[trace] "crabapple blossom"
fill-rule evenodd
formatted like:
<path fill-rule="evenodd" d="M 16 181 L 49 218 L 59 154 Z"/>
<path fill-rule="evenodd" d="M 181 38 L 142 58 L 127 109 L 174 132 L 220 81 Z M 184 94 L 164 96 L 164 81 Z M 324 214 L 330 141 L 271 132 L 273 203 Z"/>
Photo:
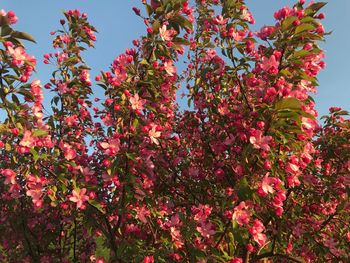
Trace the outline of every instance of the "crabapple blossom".
<path fill-rule="evenodd" d="M 254 32 L 250 26 L 256 21 L 244 0 L 235 1 L 141 0 L 145 11 L 135 6 L 132 10 L 144 23 L 144 35 L 132 41 L 133 46 L 110 60 L 110 68 L 93 77 L 83 52 L 95 45 L 97 31 L 90 23 L 86 13 L 76 9 L 65 11 L 58 30 L 51 32 L 53 50 L 44 53 L 44 65 L 53 69 L 46 83 L 31 79 L 37 60 L 26 52 L 25 41 L 35 41 L 29 34 L 15 30 L 16 14 L 0 10 L 1 51 L 0 90 L 0 107 L 3 117 L 0 126 L 0 206 L 0 262 L 245 262 L 349 262 L 349 248 L 350 126 L 349 113 L 338 107 L 332 107 L 319 123 L 315 102 L 312 97 L 317 92 L 318 74 L 325 66 L 324 53 L 318 42 L 326 35 L 321 21 L 325 16 L 320 11 L 325 3 L 313 1 L 306 5 L 304 0 L 297 1 L 293 7 L 284 7 L 274 14 L 275 22 Z M 188 103 L 188 107 L 179 107 L 178 92 Z M 181 72 L 179 61 L 187 65 Z M 51 97 L 47 103 L 43 96 Z"/>

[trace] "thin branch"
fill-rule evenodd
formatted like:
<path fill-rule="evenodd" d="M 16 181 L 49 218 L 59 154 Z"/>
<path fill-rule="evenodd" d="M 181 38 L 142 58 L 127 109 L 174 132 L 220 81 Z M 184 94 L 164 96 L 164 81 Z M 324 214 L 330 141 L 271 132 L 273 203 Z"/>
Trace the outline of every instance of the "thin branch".
<path fill-rule="evenodd" d="M 262 259 L 266 259 L 275 257 L 284 258 L 289 260 L 293 262 L 301 263 L 305 263 L 306 262 L 302 259 L 295 257 L 284 254 L 278 253 L 268 252 L 263 254 L 255 256 L 252 260 L 251 262 L 257 262 Z"/>
<path fill-rule="evenodd" d="M 226 234 L 228 230 L 230 225 L 231 225 L 231 221 L 228 221 L 222 234 L 217 242 L 215 246 L 215 248 L 217 248 L 223 239 Z"/>

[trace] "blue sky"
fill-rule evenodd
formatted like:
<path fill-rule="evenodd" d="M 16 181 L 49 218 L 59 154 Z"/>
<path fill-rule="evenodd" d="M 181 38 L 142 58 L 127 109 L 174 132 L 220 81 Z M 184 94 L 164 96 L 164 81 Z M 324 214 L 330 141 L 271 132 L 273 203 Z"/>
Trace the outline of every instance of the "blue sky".
<path fill-rule="evenodd" d="M 134 6 L 140 6 L 141 0 L 36 0 L 30 1 L 18 0 L 1 0 L 0 9 L 11 10 L 15 11 L 20 20 L 16 26 L 17 30 L 26 31 L 35 37 L 37 44 L 27 44 L 28 53 L 34 55 L 38 60 L 37 77 L 44 83 L 51 74 L 52 67 L 42 64 L 42 54 L 52 52 L 51 44 L 52 36 L 48 33 L 59 28 L 59 20 L 62 16 L 62 10 L 78 9 L 87 13 L 91 22 L 98 30 L 96 48 L 87 52 L 85 56 L 88 63 L 94 70 L 93 75 L 102 70 L 107 70 L 114 57 L 121 53 L 127 48 L 132 46 L 131 41 L 144 33 L 145 28 L 141 19 L 135 16 L 131 9 Z M 320 87 L 315 98 L 320 115 L 327 114 L 329 106 L 339 106 L 350 111 L 350 88 L 348 84 L 350 77 L 350 37 L 349 33 L 350 23 L 350 0 L 329 0 L 328 4 L 324 9 L 326 16 L 324 23 L 327 31 L 333 31 L 332 35 L 328 36 L 326 43 L 322 44 L 326 52 L 326 58 L 327 68 L 321 72 L 319 79 Z M 255 31 L 262 26 L 274 23 L 273 16 L 274 11 L 284 6 L 291 5 L 296 1 L 286 0 L 246 0 L 256 20 Z"/>

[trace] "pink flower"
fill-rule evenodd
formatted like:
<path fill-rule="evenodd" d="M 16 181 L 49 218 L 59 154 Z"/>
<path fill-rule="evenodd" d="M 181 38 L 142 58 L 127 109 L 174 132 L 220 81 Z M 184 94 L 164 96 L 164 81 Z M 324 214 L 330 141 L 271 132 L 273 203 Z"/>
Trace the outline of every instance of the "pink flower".
<path fill-rule="evenodd" d="M 269 151 L 270 150 L 269 143 L 271 142 L 272 138 L 271 136 L 263 136 L 262 133 L 263 135 L 262 131 L 258 130 L 254 130 L 252 131 L 252 135 L 250 138 L 250 143 L 254 145 L 252 146 L 256 149 L 261 149 L 265 151 Z"/>
<path fill-rule="evenodd" d="M 148 133 L 152 143 L 156 143 L 154 144 L 159 145 L 159 142 L 157 138 L 159 138 L 161 136 L 161 132 L 156 130 L 156 125 L 153 125 L 152 129 L 149 130 L 149 133 Z"/>
<path fill-rule="evenodd" d="M 13 63 L 14 65 L 18 65 L 22 64 L 26 61 L 28 56 L 27 55 L 23 47 L 18 47 L 14 48 L 10 46 L 7 47 L 7 48 L 9 55 L 11 55 L 13 59 Z"/>
<path fill-rule="evenodd" d="M 174 66 L 172 61 L 170 60 L 169 60 L 165 62 L 164 65 L 164 69 L 167 73 L 169 76 L 173 76 L 175 75 L 177 71 L 175 66 Z"/>
<path fill-rule="evenodd" d="M 278 73 L 278 69 L 279 63 L 276 58 L 275 55 L 271 55 L 270 59 L 264 56 L 262 59 L 262 61 L 261 68 L 265 71 L 271 74 L 275 74 L 274 75 Z"/>
<path fill-rule="evenodd" d="M 248 224 L 250 219 L 251 213 L 248 209 L 250 209 L 249 208 L 244 201 L 234 208 L 234 212 L 232 216 L 232 220 L 236 220 L 237 223 L 241 226 Z"/>
<path fill-rule="evenodd" d="M 170 230 L 170 232 L 172 239 L 173 242 L 177 249 L 178 248 L 182 248 L 184 244 L 182 240 L 182 238 L 181 233 L 179 229 L 175 227 L 171 227 Z"/>
<path fill-rule="evenodd" d="M 143 260 L 143 263 L 153 263 L 154 261 L 154 256 L 145 256 Z"/>
<path fill-rule="evenodd" d="M 121 140 L 112 138 L 108 140 L 108 142 L 109 143 L 105 142 L 100 143 L 100 146 L 105 150 L 104 153 L 109 156 L 114 156 L 119 152 L 120 148 L 120 141 Z"/>
<path fill-rule="evenodd" d="M 72 40 L 70 39 L 69 35 L 65 34 L 66 35 L 59 36 L 61 40 L 62 41 L 67 44 Z"/>
<path fill-rule="evenodd" d="M 24 133 L 23 137 L 19 144 L 20 145 L 24 147 L 28 147 L 29 148 L 33 146 L 34 146 L 35 140 L 36 139 L 32 136 L 32 132 L 27 130 L 25 130 Z"/>
<path fill-rule="evenodd" d="M 74 114 L 65 118 L 65 123 L 69 126 L 73 126 L 77 124 L 78 118 L 76 114 Z"/>
<path fill-rule="evenodd" d="M 195 207 L 195 206 L 191 208 L 191 211 L 194 216 L 194 220 L 198 221 L 202 221 L 206 220 L 211 213 L 212 209 L 209 205 L 203 205 L 201 204 L 197 207 Z"/>
<path fill-rule="evenodd" d="M 11 169 L 4 169 L 0 171 L 2 172 L 1 173 L 4 177 L 5 175 L 5 179 L 4 183 L 6 184 L 10 184 L 11 183 L 12 185 L 16 184 L 16 173 Z"/>
<path fill-rule="evenodd" d="M 59 146 L 64 153 L 64 155 L 67 160 L 71 160 L 75 158 L 76 156 L 76 152 L 72 147 L 72 146 L 67 143 L 64 143 L 62 140 L 59 144 Z"/>
<path fill-rule="evenodd" d="M 33 94 L 36 98 L 36 99 L 40 101 L 43 100 L 44 97 L 43 92 L 41 86 L 40 80 L 34 80 L 31 84 L 31 85 L 30 89 Z"/>
<path fill-rule="evenodd" d="M 105 261 L 103 257 L 99 257 L 98 259 L 97 257 L 96 263 L 105 263 Z"/>
<path fill-rule="evenodd" d="M 249 229 L 249 233 L 253 236 L 254 241 L 256 241 L 259 245 L 260 247 L 264 245 L 266 242 L 267 238 L 265 234 L 262 234 L 262 233 L 265 229 L 264 225 L 263 224 L 260 220 L 256 219 L 253 222 L 253 226 Z"/>
<path fill-rule="evenodd" d="M 292 175 L 286 176 L 286 179 L 289 187 L 295 187 L 300 186 L 301 183 L 298 177 L 298 175 L 294 174 L 296 175 Z"/>
<path fill-rule="evenodd" d="M 205 221 L 207 222 L 202 222 L 197 225 L 196 229 L 203 237 L 208 238 L 216 233 L 215 228 L 215 227 L 211 222 Z"/>
<path fill-rule="evenodd" d="M 262 181 L 262 183 L 258 190 L 258 192 L 261 196 L 265 196 L 269 194 L 270 193 L 274 193 L 275 191 L 273 187 L 272 187 L 274 180 L 274 178 L 272 177 L 268 177 L 268 173 L 267 173 Z"/>
<path fill-rule="evenodd" d="M 57 87 L 57 90 L 62 94 L 64 94 L 69 90 L 68 85 L 68 84 L 69 83 L 60 81 L 56 83 Z"/>
<path fill-rule="evenodd" d="M 242 12 L 241 18 L 244 20 L 245 20 L 250 23 L 253 24 L 255 23 L 255 21 L 253 17 L 251 12 L 246 8 L 244 8 Z"/>
<path fill-rule="evenodd" d="M 6 16 L 8 20 L 8 23 L 11 24 L 15 24 L 18 20 L 18 18 L 14 12 L 12 11 L 7 12 L 7 13 L 3 10 L 1 10 L 0 15 L 1 16 Z"/>
<path fill-rule="evenodd" d="M 76 189 L 72 191 L 72 196 L 68 199 L 71 201 L 76 203 L 78 209 L 84 209 L 85 207 L 84 202 L 88 200 L 89 200 L 89 196 L 85 195 L 86 191 L 87 193 L 87 189 L 85 188 L 80 189 L 82 190 Z"/>
<path fill-rule="evenodd" d="M 91 84 L 90 75 L 89 71 L 84 69 L 85 70 L 82 70 L 79 77 L 81 81 L 85 82 L 89 87 Z"/>
<path fill-rule="evenodd" d="M 257 36 L 263 40 L 265 40 L 275 31 L 275 27 L 273 26 L 264 26 L 257 34 Z"/>
<path fill-rule="evenodd" d="M 167 26 L 165 25 L 163 25 L 159 30 L 160 35 L 163 41 L 172 41 L 173 39 L 173 37 L 177 32 L 174 30 L 173 29 L 167 30 Z"/>
<path fill-rule="evenodd" d="M 41 207 L 43 202 L 42 198 L 43 194 L 43 188 L 46 182 L 45 178 L 41 178 L 31 175 L 30 175 L 27 180 L 27 185 L 28 189 L 26 192 L 27 196 L 30 196 L 35 206 L 36 207 L 40 208 Z"/>
<path fill-rule="evenodd" d="M 215 23 L 220 25 L 224 25 L 226 24 L 228 20 L 227 17 L 225 20 L 222 15 L 218 15 L 214 20 Z"/>
<path fill-rule="evenodd" d="M 178 214 L 173 215 L 170 219 L 171 220 L 167 222 L 166 225 L 169 226 L 173 227 L 176 226 L 181 226 L 181 222 L 180 218 Z"/>
<path fill-rule="evenodd" d="M 135 94 L 135 95 L 129 98 L 129 102 L 131 103 L 131 106 L 133 110 L 137 110 L 140 111 L 144 109 L 144 105 L 146 102 L 146 100 L 142 99 L 141 100 L 138 94 Z"/>
<path fill-rule="evenodd" d="M 136 212 L 137 210 L 137 214 L 136 216 L 141 222 L 146 223 L 147 223 L 147 217 L 150 216 L 150 211 L 146 206 L 142 206 L 142 207 L 135 208 Z"/>

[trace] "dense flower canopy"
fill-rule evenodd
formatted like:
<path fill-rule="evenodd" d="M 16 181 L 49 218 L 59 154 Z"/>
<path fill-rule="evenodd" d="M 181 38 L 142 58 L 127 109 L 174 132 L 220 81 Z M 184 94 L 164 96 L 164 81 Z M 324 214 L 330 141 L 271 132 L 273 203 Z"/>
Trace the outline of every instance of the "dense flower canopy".
<path fill-rule="evenodd" d="M 54 68 L 48 84 L 31 78 L 37 60 L 27 53 L 22 40 L 35 41 L 30 35 L 13 29 L 18 19 L 13 11 L 0 11 L 1 42 L 0 63 L 0 110 L 6 116 L 0 124 L 0 206 L 0 262 L 233 262 L 349 262 L 350 249 L 349 211 L 350 175 L 350 122 L 345 111 L 334 106 L 320 123 L 312 96 L 318 86 L 317 75 L 325 65 L 323 51 L 318 44 L 326 34 L 321 22 L 325 15 L 319 11 L 326 3 L 300 0 L 292 7 L 285 7 L 274 13 L 276 24 L 262 27 L 257 33 L 248 28 L 256 21 L 243 0 L 142 0 L 146 10 L 133 9 L 146 25 L 145 35 L 133 41 L 133 46 L 113 60 L 110 68 L 93 79 L 83 57 L 83 51 L 94 46 L 97 31 L 88 21 L 87 15 L 77 10 L 66 11 L 59 30 L 52 32 L 54 52 L 44 54 L 44 63 Z M 189 107 L 183 110 L 178 108 L 176 92 L 185 86 Z M 45 108 L 43 87 L 52 93 L 51 105 Z M 94 98 L 93 89 L 99 87 L 104 90 L 105 98 Z M 178 60 L 185 61 L 186 69 L 181 72 Z"/>

